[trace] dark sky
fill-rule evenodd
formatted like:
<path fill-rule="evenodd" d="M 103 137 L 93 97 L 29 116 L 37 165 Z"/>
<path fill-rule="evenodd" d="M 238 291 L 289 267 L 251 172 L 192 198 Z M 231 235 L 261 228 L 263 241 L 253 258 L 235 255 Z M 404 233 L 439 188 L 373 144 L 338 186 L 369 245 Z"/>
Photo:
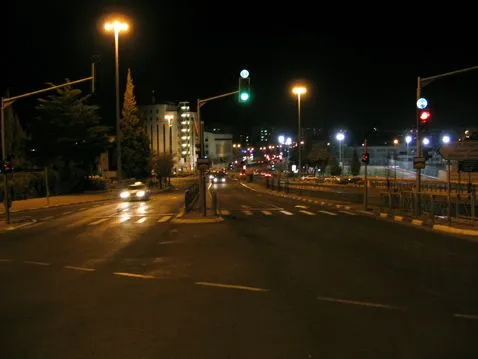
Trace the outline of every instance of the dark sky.
<path fill-rule="evenodd" d="M 353 7 L 340 2 L 336 8 L 296 2 L 280 6 L 275 2 L 264 2 L 259 9 L 258 2 L 224 2 L 220 7 L 207 1 L 66 1 L 16 2 L 10 6 L 2 24 L 3 34 L 1 88 L 15 94 L 40 88 L 47 82 L 58 82 L 65 78 L 75 79 L 88 76 L 91 55 L 100 57 L 96 99 L 102 104 L 105 119 L 111 123 L 114 119 L 114 67 L 113 37 L 101 31 L 101 17 L 111 12 L 122 12 L 132 20 L 132 32 L 120 37 L 120 58 L 122 86 L 127 67 L 132 69 L 139 104 L 151 103 L 151 90 L 156 90 L 157 99 L 176 101 L 208 97 L 237 89 L 238 73 L 243 68 L 250 70 L 254 101 L 247 105 L 239 105 L 234 97 L 209 103 L 204 108 L 204 120 L 238 127 L 261 124 L 296 128 L 296 102 L 290 91 L 291 83 L 300 78 L 308 83 L 309 92 L 303 101 L 303 126 L 331 128 L 345 127 L 359 134 L 371 127 L 403 129 L 414 125 L 416 77 L 434 75 L 478 64 L 473 18 L 468 19 L 464 8 L 426 9 L 419 15 L 416 7 L 400 8 Z M 431 83 L 424 91 L 432 106 L 434 127 L 470 126 L 478 123 L 478 71 Z M 25 101 L 14 106 L 27 118 L 35 101 Z"/>

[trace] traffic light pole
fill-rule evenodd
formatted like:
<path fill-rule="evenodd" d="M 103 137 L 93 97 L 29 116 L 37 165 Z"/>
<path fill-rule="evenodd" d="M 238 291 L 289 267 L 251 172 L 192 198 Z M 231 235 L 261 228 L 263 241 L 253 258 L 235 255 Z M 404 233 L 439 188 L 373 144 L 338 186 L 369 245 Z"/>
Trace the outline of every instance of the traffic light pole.
<path fill-rule="evenodd" d="M 51 86 L 47 88 L 23 94 L 11 97 L 2 97 L 0 100 L 0 119 L 2 150 L 2 166 L 7 159 L 7 152 L 5 127 L 5 109 L 9 108 L 15 101 L 32 96 L 53 90 L 89 81 L 92 82 L 91 86 L 92 94 L 95 90 L 95 64 L 92 62 L 91 67 L 92 75 L 88 77 L 81 79 L 64 83 L 60 85 Z M 9 192 L 8 185 L 8 175 L 4 170 L 4 196 L 3 201 L 5 209 L 5 218 L 7 223 L 10 224 Z M 48 188 L 47 190 L 47 201 L 48 199 Z"/>
<path fill-rule="evenodd" d="M 208 102 L 214 100 L 234 95 L 240 92 L 238 91 L 240 90 L 234 91 L 218 95 L 204 99 L 197 99 L 197 121 L 199 126 L 198 130 L 199 134 L 200 146 L 200 155 L 201 159 L 206 160 L 205 153 L 204 124 L 204 123 L 201 119 L 200 108 Z M 200 190 L 199 197 L 201 205 L 201 211 L 204 217 L 207 215 L 206 194 L 206 169 L 202 165 L 198 167 L 200 172 L 199 184 Z"/>
<path fill-rule="evenodd" d="M 364 188 L 364 210 L 367 211 L 368 209 L 368 165 L 366 162 L 364 165 L 364 183 L 365 181 Z M 367 140 L 365 137 L 364 144 L 364 152 L 367 153 Z"/>

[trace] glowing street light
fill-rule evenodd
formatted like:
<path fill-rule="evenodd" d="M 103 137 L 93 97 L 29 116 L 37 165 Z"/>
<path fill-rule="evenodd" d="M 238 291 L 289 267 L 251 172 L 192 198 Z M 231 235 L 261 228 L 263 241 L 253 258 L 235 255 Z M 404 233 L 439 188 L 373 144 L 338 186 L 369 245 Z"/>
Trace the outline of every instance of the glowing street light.
<path fill-rule="evenodd" d="M 339 163 L 341 167 L 342 165 L 342 142 L 345 138 L 345 137 L 344 133 L 340 132 L 336 134 L 336 140 L 339 141 Z"/>
<path fill-rule="evenodd" d="M 430 140 L 426 137 L 424 137 L 422 141 L 423 145 L 427 146 L 428 145 L 430 144 Z"/>
<path fill-rule="evenodd" d="M 411 143 L 412 139 L 412 136 L 408 135 L 405 137 L 405 141 L 407 145 Z"/>
<path fill-rule="evenodd" d="M 399 140 L 398 139 L 394 139 L 393 142 L 394 145 L 398 145 L 399 144 Z"/>
<path fill-rule="evenodd" d="M 301 95 L 305 94 L 307 91 L 306 87 L 302 86 L 294 86 L 292 89 L 292 93 L 296 95 L 297 95 L 298 107 L 298 136 L 297 140 L 298 146 L 298 173 L 300 176 L 302 168 L 301 164 Z"/>
<path fill-rule="evenodd" d="M 445 144 L 449 144 L 451 140 L 450 136 L 448 135 L 444 135 L 442 138 L 442 142 Z"/>
<path fill-rule="evenodd" d="M 118 20 L 113 20 L 115 21 L 105 23 L 104 26 L 105 31 L 110 32 L 114 32 L 115 46 L 115 79 L 116 101 L 116 130 L 117 160 L 117 177 L 119 181 L 122 175 L 121 148 L 121 140 L 120 111 L 120 105 L 119 82 L 119 32 L 127 32 L 129 29 L 129 24 L 126 22 Z"/>
<path fill-rule="evenodd" d="M 280 144 L 284 144 L 285 142 L 285 137 L 284 135 L 280 135 L 278 138 L 279 145 Z"/>

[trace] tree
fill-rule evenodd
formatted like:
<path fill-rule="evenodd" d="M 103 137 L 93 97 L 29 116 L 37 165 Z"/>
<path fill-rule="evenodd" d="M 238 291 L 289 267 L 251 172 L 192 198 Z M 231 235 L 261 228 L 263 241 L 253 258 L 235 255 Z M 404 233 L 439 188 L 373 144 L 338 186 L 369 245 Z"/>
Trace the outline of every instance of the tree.
<path fill-rule="evenodd" d="M 324 173 L 328 163 L 329 159 L 329 152 L 327 147 L 320 143 L 313 143 L 307 157 L 307 158 L 310 164 L 319 168 L 322 173 Z"/>
<path fill-rule="evenodd" d="M 126 86 L 123 105 L 121 126 L 122 130 L 122 137 L 121 141 L 122 149 L 122 169 L 126 178 L 143 178 L 149 176 L 151 169 L 151 154 L 149 140 L 142 122 L 139 116 L 134 92 L 134 86 L 130 68 L 128 69 Z"/>
<path fill-rule="evenodd" d="M 7 156 L 11 156 L 13 167 L 18 170 L 31 167 L 30 163 L 27 158 L 26 153 L 27 149 L 26 148 L 28 138 L 20 122 L 17 114 L 11 106 L 5 110 L 6 143 L 6 148 Z"/>
<path fill-rule="evenodd" d="M 30 127 L 29 152 L 41 166 L 49 166 L 62 160 L 65 167 L 72 165 L 81 168 L 87 173 L 93 173 L 98 157 L 108 147 L 108 132 L 109 128 L 100 124 L 99 106 L 88 104 L 89 95 L 83 96 L 81 90 L 67 86 L 56 90 L 56 93 L 38 101 L 37 110 L 39 114 Z"/>
<path fill-rule="evenodd" d="M 162 153 L 160 154 L 155 154 L 152 158 L 152 166 L 155 173 L 162 187 L 163 179 L 170 178 L 172 174 L 172 170 L 174 166 L 174 157 L 168 153 Z"/>
<path fill-rule="evenodd" d="M 353 176 L 355 176 L 359 175 L 360 171 L 361 163 L 358 157 L 357 149 L 355 147 L 353 154 L 351 165 L 351 172 Z"/>
<path fill-rule="evenodd" d="M 340 166 L 338 161 L 336 157 L 335 156 L 330 158 L 329 163 L 328 169 L 330 173 L 331 176 L 340 176 L 342 172 L 342 168 Z"/>

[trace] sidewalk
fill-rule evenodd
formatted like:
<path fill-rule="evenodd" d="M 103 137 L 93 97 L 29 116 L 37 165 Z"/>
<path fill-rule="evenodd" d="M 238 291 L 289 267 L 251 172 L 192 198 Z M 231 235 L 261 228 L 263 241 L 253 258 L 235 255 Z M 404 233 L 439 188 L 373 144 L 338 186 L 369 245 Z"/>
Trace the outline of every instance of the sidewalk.
<path fill-rule="evenodd" d="M 302 201 L 324 205 L 333 206 L 337 208 L 344 208 L 348 210 L 355 210 L 363 214 L 374 216 L 380 219 L 392 220 L 395 222 L 426 227 L 438 232 L 443 232 L 447 233 L 475 237 L 478 241 L 478 222 L 474 225 L 470 223 L 462 222 L 453 222 L 450 226 L 444 221 L 434 221 L 428 216 L 416 217 L 405 215 L 400 215 L 396 213 L 386 212 L 382 209 L 378 207 L 369 205 L 369 210 L 365 211 L 363 205 L 355 203 L 351 203 L 342 201 L 334 201 L 317 197 L 300 196 L 295 194 L 289 194 L 265 188 L 265 185 L 251 182 L 242 183 L 251 190 Z"/>
<path fill-rule="evenodd" d="M 38 209 L 55 207 L 90 202 L 104 201 L 113 199 L 117 197 L 117 191 L 112 192 L 108 192 L 84 194 L 56 196 L 51 196 L 48 203 L 46 197 L 14 201 L 10 210 L 12 213 L 25 211 Z M 5 214 L 4 207 L 0 205 L 0 214 Z"/>

